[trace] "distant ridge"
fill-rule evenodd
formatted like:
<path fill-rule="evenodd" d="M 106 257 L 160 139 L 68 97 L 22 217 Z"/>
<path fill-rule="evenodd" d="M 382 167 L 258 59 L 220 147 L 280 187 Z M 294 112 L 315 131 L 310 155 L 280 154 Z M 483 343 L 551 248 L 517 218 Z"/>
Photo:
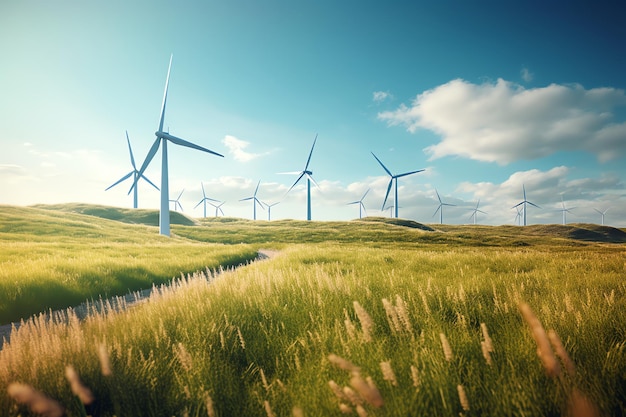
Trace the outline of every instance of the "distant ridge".
<path fill-rule="evenodd" d="M 425 225 L 412 220 L 397 218 L 375 217 L 365 217 L 359 220 L 365 222 L 373 222 L 382 223 L 400 226 L 428 231 L 435 231 L 435 229 Z"/>
<path fill-rule="evenodd" d="M 609 226 L 605 226 L 593 224 L 575 223 L 576 224 L 558 225 L 537 225 L 527 226 L 523 229 L 533 234 L 546 235 L 577 240 L 597 242 L 616 243 L 626 243 L 626 233 L 622 230 Z"/>
<path fill-rule="evenodd" d="M 159 226 L 159 212 L 155 209 L 131 209 L 100 205 L 87 204 L 83 203 L 68 203 L 64 204 L 50 204 L 52 205 L 43 204 L 33 205 L 34 208 L 67 212 L 81 214 L 132 224 L 142 224 L 150 226 Z M 179 212 L 171 211 L 170 215 L 172 224 L 176 224 L 190 226 L 197 225 L 196 221 Z"/>

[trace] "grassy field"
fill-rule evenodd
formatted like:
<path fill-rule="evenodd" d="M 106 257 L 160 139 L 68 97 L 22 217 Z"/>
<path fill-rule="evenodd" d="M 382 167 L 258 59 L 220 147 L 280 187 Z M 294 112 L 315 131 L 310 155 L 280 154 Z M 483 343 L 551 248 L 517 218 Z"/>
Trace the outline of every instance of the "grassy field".
<path fill-rule="evenodd" d="M 230 416 L 300 416 L 341 415 L 412 416 L 543 416 L 624 415 L 626 411 L 626 254 L 624 231 L 589 225 L 510 227 L 420 225 L 414 222 L 376 219 L 348 222 L 255 222 L 233 219 L 206 219 L 173 225 L 174 239 L 157 238 L 155 228 L 136 220 L 111 221 L 120 211 L 90 205 L 36 208 L 0 208 L 0 226 L 3 249 L 33 243 L 31 258 L 54 257 L 56 247 L 67 257 L 65 243 L 84 248 L 82 259 L 96 278 L 104 269 L 94 269 L 86 253 L 122 267 L 111 254 L 135 250 L 142 253 L 162 248 L 152 280 L 181 275 L 166 268 L 180 257 L 194 258 L 204 251 L 225 254 L 218 262 L 264 247 L 280 250 L 275 257 L 215 276 L 202 272 L 178 280 L 124 313 L 102 312 L 80 322 L 70 310 L 61 315 L 33 317 L 15 333 L 0 352 L 0 386 L 10 387 L 0 394 L 0 415 L 27 415 L 34 406 L 47 407 L 47 415 L 67 415 Z M 20 283 L 30 272 L 14 267 L 12 280 Z M 20 217 L 31 226 L 17 229 Z M 106 244 L 120 246 L 108 253 Z M 152 258 L 141 258 L 147 269 Z M 19 256 L 26 260 L 27 246 Z"/>

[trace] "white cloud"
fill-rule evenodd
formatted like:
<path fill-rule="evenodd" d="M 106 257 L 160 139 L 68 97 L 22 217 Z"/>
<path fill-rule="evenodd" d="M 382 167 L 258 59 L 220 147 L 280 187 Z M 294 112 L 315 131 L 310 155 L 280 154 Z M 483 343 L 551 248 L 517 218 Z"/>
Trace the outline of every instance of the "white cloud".
<path fill-rule="evenodd" d="M 383 91 L 376 91 L 374 92 L 373 93 L 373 101 L 377 103 L 380 103 L 384 101 L 393 97 L 389 92 Z"/>
<path fill-rule="evenodd" d="M 531 73 L 528 68 L 522 68 L 521 73 L 520 71 L 522 79 L 526 82 L 529 82 L 533 80 L 533 78 L 534 74 Z"/>
<path fill-rule="evenodd" d="M 251 143 L 243 140 L 242 140 L 230 135 L 226 135 L 222 141 L 223 144 L 228 148 L 229 152 L 235 160 L 242 162 L 247 162 L 257 158 L 263 154 L 257 154 L 244 151 Z"/>
<path fill-rule="evenodd" d="M 441 136 L 440 142 L 424 149 L 434 159 L 449 156 L 459 156 L 480 161 L 495 162 L 503 165 L 521 159 L 529 160 L 544 157 L 560 151 L 582 150 L 594 153 L 601 162 L 620 157 L 626 150 L 626 121 L 615 119 L 613 112 L 617 107 L 626 106 L 626 96 L 623 90 L 608 88 L 586 89 L 579 85 L 560 85 L 554 84 L 541 88 L 526 89 L 519 85 L 500 79 L 494 83 L 475 84 L 458 79 L 419 94 L 409 107 L 404 104 L 394 111 L 382 112 L 377 116 L 391 125 L 405 125 L 412 134 L 419 129 L 431 130 Z"/>

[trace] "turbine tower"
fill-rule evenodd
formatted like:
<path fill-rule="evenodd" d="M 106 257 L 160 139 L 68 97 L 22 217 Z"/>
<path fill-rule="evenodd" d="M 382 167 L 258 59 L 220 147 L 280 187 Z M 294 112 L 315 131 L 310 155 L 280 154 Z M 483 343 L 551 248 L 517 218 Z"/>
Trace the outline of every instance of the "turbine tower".
<path fill-rule="evenodd" d="M 395 197 L 394 201 L 395 207 L 395 218 L 398 218 L 398 189 L 397 180 L 402 177 L 410 175 L 424 171 L 424 169 L 408 172 L 396 175 L 393 175 L 390 171 L 380 160 L 372 151 L 372 154 L 379 163 L 390 177 L 390 179 L 387 190 L 385 198 L 382 205 L 383 211 L 387 200 L 393 183 L 395 182 Z"/>
<path fill-rule="evenodd" d="M 217 202 L 218 200 L 213 199 L 206 196 L 202 181 L 201 183 L 203 195 L 203 199 L 201 199 L 199 203 L 195 206 L 194 205 L 194 209 L 198 207 L 200 204 L 204 203 L 204 215 L 205 219 L 207 217 L 206 212 L 206 205 L 207 201 L 213 201 Z"/>
<path fill-rule="evenodd" d="M 133 170 L 131 171 L 116 182 L 104 190 L 106 191 L 132 176 L 133 176 L 133 186 L 131 187 L 131 191 L 134 191 L 133 202 L 134 200 L 133 208 L 138 208 L 138 189 L 137 184 L 139 176 L 138 177 L 139 172 L 136 167 L 132 149 L 128 134 L 126 130 L 126 135 L 130 157 L 131 163 Z M 145 176 L 141 174 L 141 177 L 154 187 L 155 189 L 159 190 L 159 188 Z"/>
<path fill-rule="evenodd" d="M 563 197 L 561 197 L 562 203 L 562 208 L 558 210 L 562 212 L 562 224 L 565 225 L 566 223 L 566 213 L 570 212 L 571 214 L 570 209 L 566 208 L 565 203 L 564 205 Z M 577 207 L 573 207 L 571 209 L 575 208 Z"/>
<path fill-rule="evenodd" d="M 182 206 L 180 202 L 180 199 L 183 193 L 184 193 L 184 188 L 179 195 L 175 200 L 170 199 L 169 201 L 170 203 L 174 203 L 174 210 L 177 211 L 177 207 L 180 207 L 181 211 L 184 211 Z"/>
<path fill-rule="evenodd" d="M 443 224 L 443 206 L 456 206 L 453 204 L 445 203 L 441 201 L 440 195 L 439 195 L 437 190 L 435 188 L 436 193 L 439 203 L 439 205 L 436 211 L 434 212 L 433 217 L 439 212 L 440 214 L 440 224 Z"/>
<path fill-rule="evenodd" d="M 308 157 L 304 170 L 300 171 L 282 173 L 285 174 L 290 174 L 299 175 L 297 179 L 289 189 L 287 192 L 288 194 L 302 178 L 306 176 L 307 182 L 307 220 L 310 221 L 311 219 L 311 182 L 319 189 L 319 185 L 315 181 L 312 176 L 313 172 L 308 169 L 313 151 L 316 143 L 317 137 L 317 133 L 315 138 Z"/>
<path fill-rule="evenodd" d="M 527 204 L 529 204 L 535 207 L 540 209 L 540 207 L 533 203 L 527 200 L 526 195 L 525 187 L 523 183 L 523 201 L 522 201 L 511 208 L 517 208 L 518 206 L 522 206 L 523 214 L 523 225 L 526 226 L 527 224 Z"/>
<path fill-rule="evenodd" d="M 471 220 L 473 217 L 473 224 L 476 225 L 477 219 L 476 220 L 478 211 L 479 212 L 483 214 L 488 214 L 477 207 L 479 207 L 480 199 L 479 199 L 475 208 L 470 210 L 472 210 L 472 213 L 469 218 Z"/>
<path fill-rule="evenodd" d="M 610 207 L 606 209 L 603 211 L 598 210 L 600 209 L 595 208 L 593 209 L 601 215 L 601 225 L 605 225 L 605 217 L 606 211 L 607 213 L 610 208 Z"/>
<path fill-rule="evenodd" d="M 367 190 L 361 198 L 362 199 L 349 203 L 348 204 L 348 205 L 357 204 L 359 205 L 359 219 L 363 218 L 362 217 L 362 211 L 365 211 L 365 207 L 363 203 L 363 201 L 366 196 L 370 190 L 369 187 Z"/>
<path fill-rule="evenodd" d="M 261 207 L 263 210 L 263 205 L 260 200 L 256 197 L 260 184 L 260 179 L 255 190 L 253 196 L 242 199 L 239 201 L 243 201 L 252 200 L 253 202 L 253 220 L 256 220 L 256 208 L 257 202 Z"/>
<path fill-rule="evenodd" d="M 143 163 L 138 176 L 141 176 L 148 166 L 162 144 L 161 185 L 160 216 L 159 214 L 160 232 L 161 235 L 170 236 L 169 193 L 167 145 L 168 141 L 174 144 L 187 147 L 209 153 L 218 156 L 223 157 L 223 155 L 187 141 L 171 135 L 163 130 L 170 74 L 173 55 L 171 55 L 169 63 L 162 104 L 158 129 L 155 133 L 156 139 L 151 148 Z"/>

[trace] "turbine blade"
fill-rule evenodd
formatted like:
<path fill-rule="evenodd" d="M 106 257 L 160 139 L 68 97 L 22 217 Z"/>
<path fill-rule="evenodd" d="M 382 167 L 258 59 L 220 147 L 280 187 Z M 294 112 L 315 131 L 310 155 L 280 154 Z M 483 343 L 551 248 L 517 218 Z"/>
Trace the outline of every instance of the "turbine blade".
<path fill-rule="evenodd" d="M 180 146 L 183 146 L 191 148 L 209 153 L 218 156 L 223 157 L 223 155 L 203 147 L 187 141 L 168 134 L 161 133 L 159 136 L 161 136 Z"/>
<path fill-rule="evenodd" d="M 205 201 L 204 199 L 202 200 L 200 200 L 200 202 L 194 206 L 194 209 L 198 207 L 201 203 Z"/>
<path fill-rule="evenodd" d="M 131 171 L 113 184 L 106 188 L 105 191 L 106 191 L 123 181 L 129 178 L 134 172 L 135 171 Z"/>
<path fill-rule="evenodd" d="M 518 207 L 526 202 L 527 201 L 523 201 L 511 207 L 511 209 Z"/>
<path fill-rule="evenodd" d="M 164 131 L 163 130 L 164 118 L 166 106 L 167 97 L 170 74 L 173 57 L 173 53 L 170 58 L 166 80 L 163 98 L 161 110 L 160 114 L 159 131 L 160 132 Z"/>
<path fill-rule="evenodd" d="M 316 143 L 317 137 L 318 135 L 316 134 L 313 144 L 308 157 L 307 162 L 305 166 L 304 170 L 305 172 L 308 168 L 312 155 Z"/>
<path fill-rule="evenodd" d="M 255 200 L 255 204 L 258 203 L 264 211 L 266 209 L 263 207 L 263 203 L 255 197 L 254 200 Z"/>
<path fill-rule="evenodd" d="M 421 172 L 425 171 L 423 170 L 425 169 L 421 169 L 419 170 L 413 171 L 397 175 L 394 177 L 398 178 L 410 175 Z"/>
<path fill-rule="evenodd" d="M 434 213 L 432 217 L 433 217 L 438 213 L 442 206 L 440 204 Z"/>
<path fill-rule="evenodd" d="M 201 183 L 202 190 L 203 194 L 203 196 L 206 200 L 206 196 L 204 187 L 202 181 Z"/>
<path fill-rule="evenodd" d="M 537 208 L 541 209 L 539 206 L 531 202 L 527 201 L 527 203 Z"/>
<path fill-rule="evenodd" d="M 256 188 L 254 194 L 252 194 L 256 197 L 260 184 L 260 179 L 259 181 Z"/>
<path fill-rule="evenodd" d="M 132 166 L 133 167 L 135 171 L 136 170 L 136 166 L 135 162 L 131 145 L 128 134 L 127 130 L 126 132 L 126 135 L 129 152 Z"/>
<path fill-rule="evenodd" d="M 144 175 L 142 173 L 141 178 L 142 178 L 150 184 L 156 189 L 160 191 L 159 187 L 157 186 Z"/>
<path fill-rule="evenodd" d="M 299 175 L 303 173 L 303 171 L 292 171 L 290 172 L 284 172 L 276 173 L 279 175 Z"/>
<path fill-rule="evenodd" d="M 300 180 L 304 177 L 305 173 L 306 172 L 301 172 L 300 176 L 298 178 L 288 190 L 287 193 L 289 193 Z"/>
<path fill-rule="evenodd" d="M 138 181 L 139 177 L 142 177 L 144 172 L 151 161 L 155 155 L 159 148 L 161 139 L 157 137 L 157 138 L 150 149 L 142 165 L 133 184 L 133 186 L 136 186 L 136 182 Z M 129 193 L 130 195 L 130 191 L 129 189 Z M 132 191 L 132 186 L 131 188 Z"/>
<path fill-rule="evenodd" d="M 387 173 L 388 175 L 393 177 L 393 175 L 387 168 L 373 152 L 371 152 L 374 157 L 379 163 Z"/>
<path fill-rule="evenodd" d="M 254 199 L 254 197 L 249 197 L 241 199 L 238 201 L 245 201 Z"/>
<path fill-rule="evenodd" d="M 366 196 L 369 192 L 370 190 L 370 189 L 369 187 L 362 197 L 360 201 L 362 202 Z"/>
<path fill-rule="evenodd" d="M 393 177 L 389 182 L 386 194 L 382 206 L 384 211 L 384 209 L 385 205 L 392 187 L 393 179 Z"/>
<path fill-rule="evenodd" d="M 435 189 L 437 197 L 441 206 L 442 202 L 442 201 L 439 194 L 438 195 L 438 191 Z"/>
<path fill-rule="evenodd" d="M 317 183 L 312 176 L 307 173 L 305 173 L 306 177 L 311 180 L 316 187 L 321 190 L 321 189 Z"/>
<path fill-rule="evenodd" d="M 186 189 L 183 189 L 176 200 L 177 201 L 180 199 L 185 190 Z"/>

